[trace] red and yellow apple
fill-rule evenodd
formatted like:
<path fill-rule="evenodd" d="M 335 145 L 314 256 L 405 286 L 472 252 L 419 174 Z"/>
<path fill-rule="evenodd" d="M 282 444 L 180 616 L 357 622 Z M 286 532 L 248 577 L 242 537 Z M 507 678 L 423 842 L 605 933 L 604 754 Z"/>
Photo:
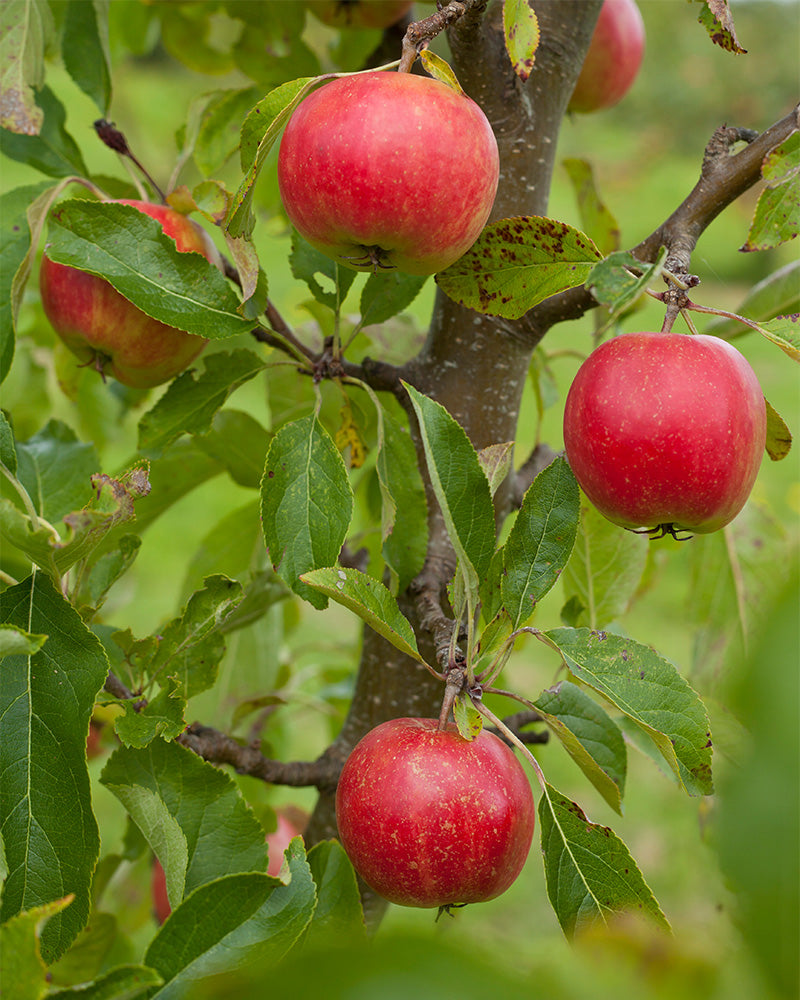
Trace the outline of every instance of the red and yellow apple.
<path fill-rule="evenodd" d="M 638 73 L 642 61 L 645 43 L 645 32 L 642 17 L 635 0 L 604 0 L 582 68 L 568 106 L 569 112 L 589 112 L 613 106 L 628 92 Z"/>
<path fill-rule="evenodd" d="M 591 503 L 610 521 L 630 529 L 649 529 L 658 535 L 682 530 L 706 534 L 725 526 L 738 514 L 751 492 L 766 445 L 766 406 L 758 379 L 744 356 L 727 342 L 711 336 L 642 332 L 618 335 L 595 349 L 580 367 L 567 394 L 563 424 L 566 455 L 576 479 Z"/>
<path fill-rule="evenodd" d="M 374 271 L 391 267 L 417 276 L 439 272 L 460 257 L 475 241 L 491 213 L 498 182 L 499 162 L 496 140 L 484 113 L 474 101 L 436 80 L 406 73 L 370 72 L 341 78 L 325 84 L 301 101 L 287 125 L 279 150 L 278 177 L 282 201 L 290 220 L 305 239 L 324 254 L 354 269 Z"/>
<path fill-rule="evenodd" d="M 485 729 L 472 741 L 466 741 L 452 724 L 440 732 L 437 719 L 401 718 L 386 722 L 367 733 L 350 754 L 341 773 L 336 796 L 336 816 L 340 840 L 356 871 L 372 889 L 392 902 L 412 907 L 440 907 L 484 901 L 502 894 L 517 878 L 527 858 L 535 825 L 535 810 L 531 787 L 524 770 L 508 746 Z"/>
<path fill-rule="evenodd" d="M 196 358 L 206 345 L 206 339 L 166 325 L 148 316 L 101 278 L 88 272 L 50 260 L 45 249 L 40 270 L 40 290 L 43 308 L 56 333 L 84 365 L 93 367 L 104 376 L 110 375 L 125 385 L 135 388 L 148 388 L 164 383 L 182 371 Z M 121 204 L 131 205 L 159 222 L 180 252 L 198 252 L 212 260 L 210 244 L 201 229 L 185 216 L 167 206 L 134 200 L 120 200 Z"/>

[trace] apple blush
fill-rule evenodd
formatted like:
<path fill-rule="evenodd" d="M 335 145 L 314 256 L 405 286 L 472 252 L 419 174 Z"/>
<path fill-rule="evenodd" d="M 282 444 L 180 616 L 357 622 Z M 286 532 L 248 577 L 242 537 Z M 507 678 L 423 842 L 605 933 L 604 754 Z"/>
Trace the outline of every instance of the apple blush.
<path fill-rule="evenodd" d="M 610 107 L 618 103 L 632 87 L 641 65 L 645 44 L 645 31 L 642 17 L 635 0 L 604 0 L 583 65 L 568 105 L 568 112 L 591 112 Z"/>

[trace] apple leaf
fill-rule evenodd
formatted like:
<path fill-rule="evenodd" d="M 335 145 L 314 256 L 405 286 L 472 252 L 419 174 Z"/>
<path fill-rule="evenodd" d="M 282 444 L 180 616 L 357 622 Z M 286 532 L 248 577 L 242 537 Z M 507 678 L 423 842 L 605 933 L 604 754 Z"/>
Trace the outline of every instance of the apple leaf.
<path fill-rule="evenodd" d="M 503 0 L 503 19 L 505 46 L 515 72 L 523 82 L 528 79 L 533 68 L 540 37 L 538 19 L 528 0 Z"/>
<path fill-rule="evenodd" d="M 50 214 L 47 254 L 53 260 L 100 276 L 146 314 L 170 326 L 211 339 L 220 339 L 250 331 L 252 324 L 237 313 L 239 300 L 221 273 L 200 253 L 178 251 L 173 240 L 164 233 L 159 222 L 130 205 L 74 199 L 61 202 Z"/>
<path fill-rule="evenodd" d="M 339 948 L 346 939 L 365 942 L 366 930 L 357 880 L 351 863 L 340 843 L 334 839 L 316 843 L 308 853 L 307 858 L 316 887 L 317 901 L 312 920 L 304 939 L 304 947 L 308 947 L 309 941 L 314 946 L 326 941 L 333 943 L 334 947 Z"/>
<path fill-rule="evenodd" d="M 159 974 L 145 966 L 138 965 L 121 965 L 98 977 L 93 982 L 78 989 L 71 987 L 47 993 L 47 1000 L 136 1000 L 151 995 L 154 988 L 164 983 Z"/>
<path fill-rule="evenodd" d="M 50 182 L 43 181 L 39 183 L 16 188 L 0 196 L 0 383 L 4 380 L 10 368 L 14 353 L 16 321 L 23 291 L 29 274 L 38 239 L 32 238 L 28 222 L 28 209 L 53 188 Z"/>
<path fill-rule="evenodd" d="M 781 348 L 793 361 L 800 361 L 800 312 L 776 317 L 775 319 L 759 324 L 758 329 L 767 339 Z"/>
<path fill-rule="evenodd" d="M 699 697 L 673 664 L 652 649 L 626 637 L 608 632 L 585 629 L 559 628 L 542 633 L 561 653 L 572 679 L 595 690 L 641 728 L 653 741 L 688 794 L 712 794 L 711 764 L 712 748 L 707 713 Z"/>
<path fill-rule="evenodd" d="M 737 54 L 746 54 L 746 50 L 742 48 L 737 39 L 732 17 L 727 0 L 702 0 L 703 8 L 698 17 L 698 21 L 705 27 L 712 41 L 724 49 Z"/>
<path fill-rule="evenodd" d="M 765 189 L 761 192 L 747 239 L 741 250 L 746 251 L 770 249 L 797 237 L 800 232 L 800 131 L 795 131 L 780 145 L 767 154 L 762 165 L 762 177 L 766 183 Z"/>
<path fill-rule="evenodd" d="M 119 748 L 111 756 L 103 769 L 100 780 L 121 802 L 158 857 L 165 871 L 170 903 L 173 908 L 194 890 L 223 876 L 241 872 L 265 871 L 267 862 L 267 849 L 263 828 L 231 777 L 217 767 L 202 760 L 198 755 L 176 743 L 157 739 L 144 749 Z"/>
<path fill-rule="evenodd" d="M 736 310 L 738 314 L 759 323 L 770 320 L 777 316 L 800 312 L 800 258 L 786 264 L 752 287 Z M 751 330 L 734 316 L 719 316 L 712 319 L 702 332 L 730 340 Z"/>
<path fill-rule="evenodd" d="M 50 963 L 63 954 L 86 923 L 90 910 L 90 886 L 101 843 L 93 813 L 86 761 L 86 743 L 94 700 L 104 683 L 110 664 L 100 643 L 44 573 L 39 572 L 2 593 L 2 622 L 25 631 L 49 636 L 43 647 L 33 654 L 6 656 L 0 673 L 0 772 L 3 776 L 0 798 L 0 826 L 8 871 L 0 912 L 3 920 L 71 893 L 76 898 L 64 912 L 53 917 L 41 933 L 42 956 Z"/>
<path fill-rule="evenodd" d="M 379 413 L 376 469 L 382 498 L 381 519 L 382 554 L 392 575 L 394 592 L 402 592 L 410 582 L 422 569 L 427 547 L 427 502 L 413 442 L 405 429 L 381 406 Z"/>
<path fill-rule="evenodd" d="M 608 923 L 616 916 L 629 912 L 648 917 L 665 930 L 669 930 L 669 924 L 625 845 L 611 829 L 589 821 L 580 806 L 546 783 L 539 805 L 541 838 L 548 896 L 564 933 L 569 939 L 598 923 Z"/>
<path fill-rule="evenodd" d="M 241 165 L 244 177 L 231 202 L 225 226 L 226 231 L 233 237 L 249 237 L 255 223 L 252 207 L 253 190 L 266 157 L 294 109 L 318 81 L 318 77 L 305 77 L 282 84 L 271 91 L 250 111 L 241 127 L 240 148 Z"/>
<path fill-rule="evenodd" d="M 511 469 L 513 460 L 514 442 L 505 442 L 487 446 L 478 453 L 478 459 L 490 485 L 490 491 L 493 497 Z"/>
<path fill-rule="evenodd" d="M 263 472 L 264 464 L 271 437 L 268 431 L 253 417 L 247 412 L 234 409 L 224 409 L 215 413 L 210 429 L 195 436 L 195 442 L 201 450 L 222 464 L 234 482 L 247 488 L 258 489 Z"/>
<path fill-rule="evenodd" d="M 89 486 L 92 475 L 97 472 L 100 462 L 94 445 L 80 442 L 72 429 L 62 421 L 51 419 L 40 432 L 23 442 L 17 442 L 18 477 L 31 499 L 38 515 L 54 523 L 68 513 L 84 506 L 89 498 Z"/>
<path fill-rule="evenodd" d="M 354 568 L 327 567 L 302 574 L 299 579 L 355 613 L 375 631 L 406 655 L 421 663 L 425 662 L 418 649 L 412 626 L 402 613 L 395 598 L 381 582 Z"/>
<path fill-rule="evenodd" d="M 562 579 L 565 597 L 575 600 L 574 607 L 582 609 L 571 617 L 570 624 L 601 628 L 622 615 L 627 609 L 640 583 L 648 559 L 648 542 L 646 538 L 612 524 L 584 500 L 581 506 L 580 524 L 572 555 L 564 571 Z"/>
<path fill-rule="evenodd" d="M 583 229 L 592 239 L 600 252 L 606 256 L 619 249 L 620 239 L 620 231 L 618 222 L 600 197 L 596 185 L 592 166 L 587 160 L 576 158 L 565 158 L 563 164 L 576 195 Z"/>
<path fill-rule="evenodd" d="M 32 656 L 41 649 L 48 637 L 47 635 L 41 635 L 33 634 L 17 626 L 6 624 L 0 624 L 0 659 L 10 655 Z"/>
<path fill-rule="evenodd" d="M 44 81 L 44 55 L 48 38 L 53 29 L 51 12 L 45 4 L 28 2 L 24 0 L 8 0 L 0 9 L 0 126 L 14 133 L 36 136 L 42 127 L 43 112 L 36 104 L 34 90 L 41 88 Z"/>
<path fill-rule="evenodd" d="M 517 320 L 539 302 L 563 290 L 583 284 L 600 256 L 590 239 L 578 230 L 564 223 L 544 217 L 526 216 L 499 220 L 486 226 L 474 245 L 457 261 L 436 275 L 435 280 L 444 293 L 457 302 L 481 313 Z"/>
<path fill-rule="evenodd" d="M 644 264 L 627 251 L 620 251 L 612 253 L 592 269 L 586 281 L 587 286 L 598 301 L 611 309 L 613 318 L 632 306 L 654 280 L 660 277 L 667 254 L 666 248 L 661 248 L 657 259 L 654 263 Z M 638 275 L 631 272 L 638 271 Z"/>
<path fill-rule="evenodd" d="M 501 587 L 503 605 L 511 618 L 513 628 L 517 628 L 532 616 L 537 603 L 553 586 L 567 563 L 575 541 L 579 514 L 579 489 L 565 458 L 557 458 L 540 473 L 527 491 L 503 549 L 504 566 Z"/>
<path fill-rule="evenodd" d="M 143 416 L 139 423 L 138 447 L 141 453 L 153 458 L 161 457 L 166 447 L 183 433 L 204 434 L 210 430 L 215 416 L 232 392 L 254 377 L 266 367 L 266 362 L 254 352 L 244 349 L 237 349 L 230 352 L 214 352 L 202 358 L 204 369 L 199 375 L 192 370 L 184 372 L 174 379 L 152 409 Z"/>
<path fill-rule="evenodd" d="M 248 87 L 241 89 L 222 89 L 207 96 L 199 120 L 193 147 L 193 157 L 199 169 L 204 176 L 212 175 L 224 165 L 236 151 L 241 139 L 241 123 L 263 91 L 258 87 Z"/>
<path fill-rule="evenodd" d="M 4 412 L 0 409 L 0 462 L 12 476 L 16 476 L 17 468 L 17 458 L 13 430 L 11 425 Z"/>
<path fill-rule="evenodd" d="M 108 0 L 91 0 L 91 2 L 71 3 L 66 6 L 62 28 L 61 53 L 65 68 L 78 86 L 93 100 L 103 115 L 107 113 L 111 99 L 111 65 L 108 36 Z"/>
<path fill-rule="evenodd" d="M 189 895 L 162 926 L 146 952 L 145 962 L 162 976 L 165 985 L 150 996 L 152 1000 L 184 1000 L 196 995 L 205 980 L 213 978 L 220 982 L 225 975 L 257 963 L 260 968 L 277 963 L 295 944 L 309 925 L 316 905 L 316 891 L 300 837 L 293 839 L 287 852 L 291 881 L 287 884 L 257 871 L 228 875 L 202 886 Z"/>
<path fill-rule="evenodd" d="M 776 461 L 784 459 L 790 453 L 792 442 L 792 435 L 785 421 L 769 402 L 765 400 L 767 415 L 767 429 L 766 450 L 771 460 Z"/>
<path fill-rule="evenodd" d="M 483 728 L 483 717 L 475 707 L 470 698 L 462 694 L 457 696 L 453 705 L 453 716 L 459 733 L 464 740 L 471 741 L 479 736 Z"/>
<path fill-rule="evenodd" d="M 461 94 L 465 93 L 452 68 L 441 56 L 426 48 L 420 52 L 420 60 L 427 73 L 453 90 Z"/>
<path fill-rule="evenodd" d="M 427 276 L 408 275 L 398 271 L 384 271 L 370 275 L 363 288 L 360 300 L 361 321 L 363 326 L 377 325 L 382 324 L 407 308 L 416 297 L 427 280 Z"/>
<path fill-rule="evenodd" d="M 290 267 L 294 277 L 305 282 L 316 300 L 336 312 L 340 309 L 357 274 L 354 270 L 340 265 L 309 244 L 300 234 L 292 230 L 292 247 L 289 259 Z M 332 290 L 326 290 L 317 279 L 317 274 L 326 279 L 326 284 L 332 286 Z"/>
<path fill-rule="evenodd" d="M 487 574 L 495 546 L 495 520 L 489 483 L 479 461 L 478 456 L 466 433 L 441 405 L 418 392 L 414 387 L 404 382 L 417 417 L 431 482 L 453 545 L 459 560 L 475 589 Z"/>
<path fill-rule="evenodd" d="M 625 743 L 620 729 L 602 708 L 580 688 L 568 681 L 562 681 L 552 688 L 545 690 L 534 703 L 550 729 L 606 801 L 616 812 L 621 814 L 627 767 L 627 755 Z"/>
<path fill-rule="evenodd" d="M 187 724 L 185 718 L 186 700 L 182 695 L 180 680 L 170 677 L 165 680 L 163 688 L 142 706 L 128 699 L 122 703 L 124 714 L 117 716 L 114 722 L 114 731 L 121 742 L 128 748 L 144 749 L 158 737 L 168 741 L 176 739 L 185 729 Z"/>
<path fill-rule="evenodd" d="M 292 590 L 318 608 L 327 607 L 327 598 L 300 580 L 301 574 L 333 564 L 337 561 L 349 527 L 353 509 L 353 493 L 342 458 L 332 439 L 314 414 L 283 426 L 271 441 L 261 485 L 261 511 L 264 540 L 275 570 Z"/>
<path fill-rule="evenodd" d="M 6 130 L 0 130 L 0 151 L 9 158 L 27 165 L 48 176 L 61 177 L 72 175 L 87 177 L 89 173 L 77 144 L 65 128 L 66 110 L 48 86 L 43 86 L 37 93 L 37 102 L 44 114 L 44 121 L 36 134 L 22 134 Z M 44 8 L 42 4 L 31 4 L 23 1 L 22 6 Z M 0 9 L 5 10 L 14 5 L 5 3 Z"/>
<path fill-rule="evenodd" d="M 72 902 L 72 895 L 34 907 L 14 915 L 0 926 L 0 954 L 4 960 L 2 968 L 4 993 L 15 1000 L 38 1000 L 51 995 L 48 986 L 48 970 L 40 952 L 40 940 L 42 929 L 51 918 L 65 910 Z"/>

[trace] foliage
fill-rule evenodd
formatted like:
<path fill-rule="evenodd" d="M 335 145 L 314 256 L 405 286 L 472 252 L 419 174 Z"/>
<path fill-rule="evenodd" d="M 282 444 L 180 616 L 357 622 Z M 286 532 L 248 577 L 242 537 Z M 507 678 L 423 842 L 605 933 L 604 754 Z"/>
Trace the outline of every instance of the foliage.
<path fill-rule="evenodd" d="M 792 727 L 782 683 L 755 692 L 753 659 L 735 691 L 734 708 L 755 733 L 752 744 L 724 709 L 731 667 L 778 588 L 770 573 L 796 555 L 795 541 L 770 512 L 755 508 L 718 536 L 694 540 L 686 559 L 669 540 L 657 554 L 589 509 L 564 458 L 555 455 L 509 504 L 509 482 L 523 475 L 523 438 L 479 448 L 449 410 L 415 383 L 416 321 L 433 294 L 423 279 L 390 273 L 357 276 L 298 238 L 276 242 L 285 225 L 274 195 L 275 144 L 293 109 L 321 79 L 358 71 L 381 40 L 379 32 L 341 33 L 307 22 L 301 3 L 99 3 L 10 0 L 1 14 L 2 152 L 23 182 L 2 194 L 0 369 L 11 402 L 0 416 L 1 621 L 0 634 L 0 941 L 10 996 L 161 997 L 246 996 L 264 976 L 291 989 L 314 972 L 336 997 L 358 973 L 375 988 L 445 990 L 462 981 L 464 996 L 485 996 L 486 983 L 523 994 L 513 963 L 446 943 L 437 951 L 409 934 L 365 950 L 364 921 L 355 874 L 337 841 L 291 842 L 280 878 L 266 875 L 266 842 L 280 783 L 325 787 L 314 775 L 294 782 L 280 766 L 298 717 L 314 730 L 298 734 L 308 758 L 325 750 L 353 696 L 356 644 L 339 648 L 352 614 L 412 663 L 452 685 L 454 664 L 463 671 L 454 717 L 466 739 L 487 723 L 510 733 L 500 714 L 523 654 L 540 656 L 517 696 L 587 778 L 579 793 L 554 787 L 567 773 L 511 730 L 540 785 L 539 822 L 547 897 L 566 937 L 579 939 L 570 973 L 539 964 L 554 996 L 581 997 L 591 982 L 627 991 L 636 980 L 647 997 L 682 995 L 697 982 L 724 990 L 701 960 L 663 934 L 671 924 L 626 843 L 572 798 L 582 794 L 622 816 L 635 751 L 643 751 L 686 797 L 710 801 L 717 719 L 745 770 L 725 773 L 717 838 L 724 868 L 740 891 L 741 918 L 766 984 L 789 997 L 796 972 L 784 944 L 767 933 L 797 902 L 764 858 L 756 869 L 731 831 L 757 804 L 790 863 L 776 800 L 797 795 L 786 779 L 771 796 L 750 794 L 766 771 L 790 762 L 776 731 Z M 588 161 L 572 156 L 565 165 L 577 197 L 579 225 L 532 214 L 494 220 L 463 258 L 436 276 L 437 293 L 500 322 L 520 320 L 556 294 L 588 288 L 602 307 L 593 338 L 614 332 L 669 280 L 665 252 L 644 263 L 627 252 Z M 148 315 L 210 339 L 200 363 L 159 392 L 132 391 L 79 368 L 46 328 L 30 277 L 45 233 L 51 259 L 103 277 Z M 157 185 L 132 156 L 110 177 L 68 112 L 77 87 L 106 119 L 126 73 L 180 64 L 195 74 L 167 190 L 168 203 L 200 220 L 229 265 L 219 270 L 199 255 L 178 253 L 153 220 L 106 197 L 160 196 Z M 630 631 L 629 611 L 668 576 L 668 562 L 690 580 L 697 654 L 685 672 Z M 796 131 L 763 161 L 764 186 L 744 248 L 776 247 L 798 233 Z M 741 311 L 782 364 L 798 357 L 796 268 L 788 267 L 749 292 Z M 526 2 L 504 0 L 503 34 L 514 73 L 524 82 L 536 67 L 542 27 Z M 449 607 L 435 643 L 412 598 L 425 588 L 426 556 L 445 537 Z M 532 354 L 529 372 L 537 440 L 564 397 L 549 339 Z M 179 582 L 164 608 L 160 580 L 152 580 L 159 620 L 150 621 L 132 569 L 144 548 L 161 560 L 159 572 Z M 172 915 L 156 928 L 136 887 L 156 856 L 165 870 Z M 721 48 L 742 52 L 726 2 L 708 0 L 698 18 Z M 760 639 L 764 657 L 785 659 L 786 594 Z M 792 455 L 788 423 L 770 406 L 770 457 Z M 639 974 L 654 939 L 668 956 L 666 986 Z M 218 753 L 194 753 L 192 718 L 213 726 Z M 86 759 L 90 720 L 103 727 L 102 766 Z M 708 331 L 738 337 L 744 320 L 726 312 Z M 430 55 L 428 71 L 459 86 L 442 55 Z M 620 969 L 608 969 L 592 950 L 624 956 Z M 403 375 L 384 392 L 381 363 Z M 116 911 L 111 898 L 118 890 L 134 903 Z M 538 662 L 557 673 L 543 684 Z M 785 713 L 771 730 L 771 705 Z M 245 778 L 214 765 L 232 762 Z"/>

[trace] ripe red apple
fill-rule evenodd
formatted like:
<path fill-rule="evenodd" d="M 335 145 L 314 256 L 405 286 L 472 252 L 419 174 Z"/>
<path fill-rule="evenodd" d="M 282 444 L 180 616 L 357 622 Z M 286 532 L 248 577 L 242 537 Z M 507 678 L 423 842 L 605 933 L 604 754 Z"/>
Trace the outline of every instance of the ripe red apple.
<path fill-rule="evenodd" d="M 369 732 L 354 748 L 341 773 L 336 798 L 336 814 L 340 839 L 357 872 L 374 890 L 392 902 L 414 907 L 436 907 L 484 901 L 502 894 L 518 876 L 527 857 L 535 825 L 535 810 L 530 784 L 523 769 L 510 749 L 497 736 L 484 730 L 473 742 L 462 738 L 453 724 L 440 732 L 434 719 L 404 718 L 387 721 Z"/>
<path fill-rule="evenodd" d="M 583 66 L 568 106 L 568 112 L 590 112 L 614 105 L 626 94 L 632 85 L 641 65 L 645 42 L 644 24 L 635 0 L 604 0 Z"/>
<path fill-rule="evenodd" d="M 312 92 L 295 111 L 286 128 L 279 151 L 278 178 L 282 200 L 288 216 L 301 235 L 324 254 L 357 270 L 397 269 L 414 275 L 436 273 L 460 257 L 476 240 L 491 211 L 498 183 L 499 161 L 496 141 L 485 115 L 473 101 L 435 79 L 397 72 L 371 72 L 337 79 Z"/>
<path fill-rule="evenodd" d="M 362 28 L 383 29 L 395 23 L 409 11 L 413 5 L 413 0 L 306 0 L 306 6 L 317 19 L 330 26 L 338 28 Z"/>
<path fill-rule="evenodd" d="M 185 369 L 205 347 L 206 339 L 166 325 L 146 315 L 103 279 L 87 272 L 51 261 L 45 251 L 40 269 L 40 289 L 43 308 L 56 333 L 83 364 L 95 367 L 103 376 L 110 375 L 125 385 L 136 388 L 149 388 L 167 381 Z M 118 203 L 131 205 L 159 222 L 165 233 L 173 239 L 180 252 L 199 252 L 212 260 L 212 251 L 203 233 L 191 220 L 167 206 L 140 201 L 123 199 Z"/>
<path fill-rule="evenodd" d="M 171 907 L 167 896 L 166 879 L 164 870 L 158 859 L 154 857 L 152 862 L 151 877 L 151 891 L 153 906 L 153 915 L 159 925 L 163 923 L 171 914 Z"/>
<path fill-rule="evenodd" d="M 731 521 L 746 502 L 758 471 L 766 441 L 766 407 L 758 379 L 746 359 L 729 343 L 711 336 L 644 332 L 619 335 L 598 347 L 580 367 L 567 395 L 564 418 L 564 437 L 567 459 L 581 487 L 594 506 L 611 521 L 627 528 L 660 529 L 659 534 L 681 530 L 697 533 L 713 532 Z"/>

